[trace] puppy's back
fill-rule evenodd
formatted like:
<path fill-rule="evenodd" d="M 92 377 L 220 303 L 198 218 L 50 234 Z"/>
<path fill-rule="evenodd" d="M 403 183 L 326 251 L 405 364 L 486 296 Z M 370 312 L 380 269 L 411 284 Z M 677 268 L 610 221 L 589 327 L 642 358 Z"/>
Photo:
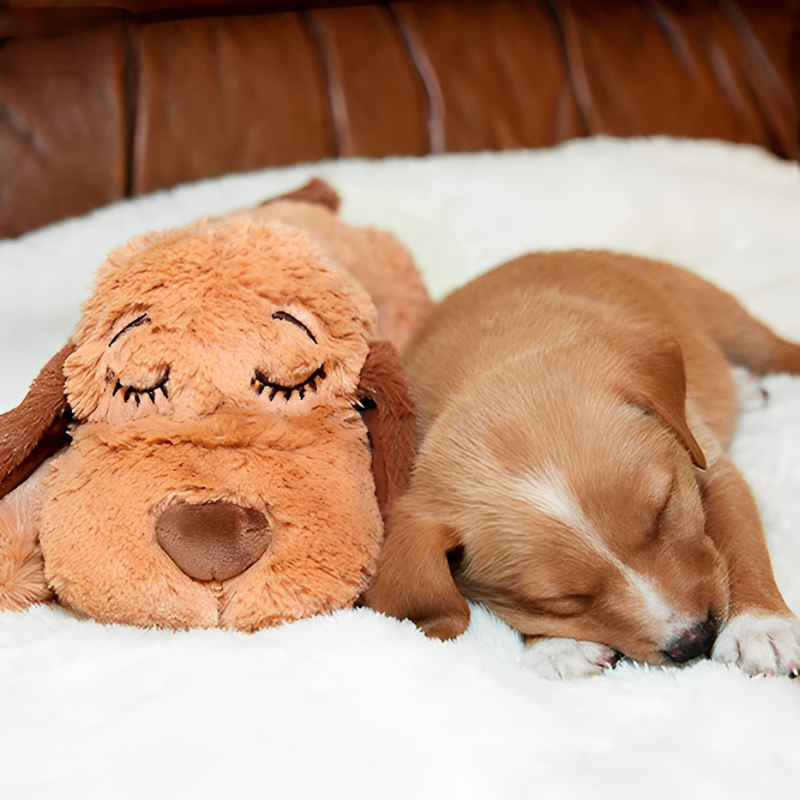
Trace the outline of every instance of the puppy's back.
<path fill-rule="evenodd" d="M 641 260 L 603 251 L 566 251 L 530 253 L 488 272 L 446 297 L 423 325 L 406 351 L 406 366 L 417 397 L 421 428 L 425 430 L 454 396 L 480 380 L 483 389 L 497 380 L 497 392 L 502 391 L 501 374 L 519 355 L 548 351 L 586 341 L 597 345 L 598 337 L 619 347 L 639 329 L 670 325 L 671 311 L 642 279 Z"/>

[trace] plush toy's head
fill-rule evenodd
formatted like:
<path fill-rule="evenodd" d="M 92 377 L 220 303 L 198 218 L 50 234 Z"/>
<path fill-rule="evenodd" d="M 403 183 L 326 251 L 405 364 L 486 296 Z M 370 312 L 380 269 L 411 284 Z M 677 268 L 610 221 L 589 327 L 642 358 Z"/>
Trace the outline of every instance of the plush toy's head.
<path fill-rule="evenodd" d="M 136 238 L 109 255 L 69 346 L 42 375 L 21 408 L 6 415 L 5 426 L 23 430 L 27 463 L 44 457 L 43 444 L 60 426 L 53 386 L 70 416 L 69 445 L 2 501 L 9 507 L 36 492 L 25 525 L 28 539 L 38 538 L 45 577 L 38 592 L 52 592 L 61 603 L 101 621 L 172 627 L 227 627 L 249 630 L 353 604 L 372 575 L 382 535 L 381 512 L 402 487 L 411 464 L 413 434 L 410 398 L 392 345 L 376 341 L 378 320 L 373 302 L 353 275 L 330 257 L 306 230 L 244 214 Z M 7 464 L 0 477 L 20 472 L 24 465 Z"/>

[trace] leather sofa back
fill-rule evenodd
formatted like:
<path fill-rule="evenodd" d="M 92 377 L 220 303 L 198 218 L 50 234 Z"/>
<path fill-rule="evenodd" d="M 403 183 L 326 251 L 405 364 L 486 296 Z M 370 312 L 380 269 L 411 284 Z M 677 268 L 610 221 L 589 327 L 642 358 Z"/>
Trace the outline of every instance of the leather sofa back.
<path fill-rule="evenodd" d="M 760 145 L 781 156 L 796 159 L 800 153 L 800 2 L 796 0 L 453 0 L 410 0 L 390 3 L 274 2 L 209 3 L 202 0 L 122 0 L 42 8 L 36 0 L 17 0 L 0 13 L 0 236 L 12 236 L 125 197 L 225 173 L 347 156 L 375 157 L 549 146 L 572 138 L 603 134 L 623 137 L 660 134 L 717 138 Z"/>

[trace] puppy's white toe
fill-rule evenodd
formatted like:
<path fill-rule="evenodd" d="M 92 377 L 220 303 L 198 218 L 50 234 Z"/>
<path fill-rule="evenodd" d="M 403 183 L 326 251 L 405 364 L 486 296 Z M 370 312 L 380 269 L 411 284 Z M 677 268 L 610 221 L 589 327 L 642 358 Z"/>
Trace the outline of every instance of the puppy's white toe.
<path fill-rule="evenodd" d="M 800 622 L 797 618 L 773 616 L 761 617 L 750 614 L 742 614 L 731 619 L 719 635 L 712 652 L 712 659 L 725 663 L 735 664 L 748 674 L 787 675 L 797 675 L 800 664 Z"/>
<path fill-rule="evenodd" d="M 764 408 L 768 401 L 768 394 L 763 387 L 759 376 L 744 367 L 735 366 L 730 369 L 737 388 L 739 406 L 744 411 L 758 410 Z"/>
<path fill-rule="evenodd" d="M 522 658 L 525 664 L 541 677 L 553 680 L 587 677 L 601 673 L 605 668 L 613 667 L 617 660 L 615 652 L 606 646 L 593 642 L 564 638 L 547 638 L 535 641 L 527 646 Z"/>

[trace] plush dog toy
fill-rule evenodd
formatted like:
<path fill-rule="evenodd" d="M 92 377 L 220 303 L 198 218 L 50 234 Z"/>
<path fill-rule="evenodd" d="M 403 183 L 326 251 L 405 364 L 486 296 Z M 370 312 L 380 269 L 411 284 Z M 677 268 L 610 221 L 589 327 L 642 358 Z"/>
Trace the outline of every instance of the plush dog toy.
<path fill-rule="evenodd" d="M 69 344 L 44 367 L 22 404 L 0 419 L 0 609 L 19 609 L 50 598 L 97 621 L 172 628 L 223 627 L 248 631 L 354 604 L 373 572 L 382 536 L 382 515 L 403 487 L 413 459 L 413 408 L 395 349 L 408 339 L 430 302 L 412 259 L 391 233 L 345 225 L 335 214 L 339 198 L 328 185 L 316 179 L 302 189 L 250 209 L 176 229 L 137 237 L 109 254 Z"/>

